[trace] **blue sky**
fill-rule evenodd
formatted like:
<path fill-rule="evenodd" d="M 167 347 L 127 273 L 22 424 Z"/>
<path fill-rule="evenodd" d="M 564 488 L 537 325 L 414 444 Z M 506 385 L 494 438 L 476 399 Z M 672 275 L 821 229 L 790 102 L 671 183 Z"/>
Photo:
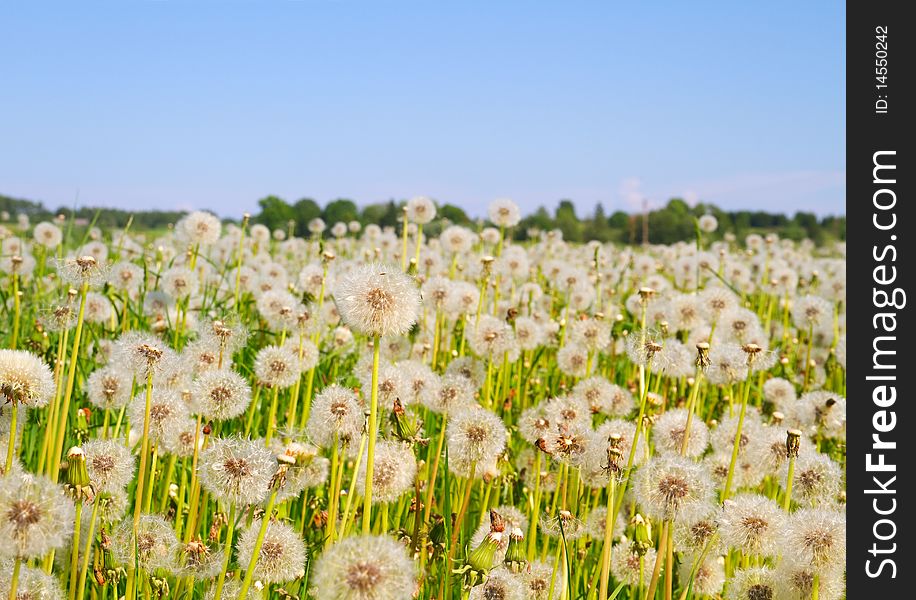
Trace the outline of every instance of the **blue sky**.
<path fill-rule="evenodd" d="M 845 17 L 843 5 L 832 2 L 501 2 L 124 0 L 120 2 L 0 2 L 3 93 L 0 98 L 0 193 L 41 200 L 51 207 L 79 203 L 132 208 L 211 208 L 228 217 L 255 210 L 257 198 L 274 193 L 291 201 L 308 195 L 322 203 L 340 196 L 364 203 L 423 194 L 461 206 L 479 216 L 493 197 L 511 197 L 528 210 L 571 197 L 585 214 L 599 201 L 609 210 L 634 208 L 643 197 L 658 206 L 674 195 L 715 203 L 727 209 L 809 210 L 822 214 L 845 213 Z"/>

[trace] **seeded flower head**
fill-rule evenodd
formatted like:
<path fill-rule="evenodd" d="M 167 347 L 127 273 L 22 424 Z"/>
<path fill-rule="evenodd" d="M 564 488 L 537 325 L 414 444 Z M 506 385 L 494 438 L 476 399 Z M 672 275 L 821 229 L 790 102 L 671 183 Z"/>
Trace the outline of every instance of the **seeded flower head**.
<path fill-rule="evenodd" d="M 301 375 L 298 358 L 288 347 L 270 345 L 263 348 L 257 353 L 254 364 L 254 371 L 257 378 L 262 385 L 284 389 L 293 386 Z"/>
<path fill-rule="evenodd" d="M 826 569 L 812 567 L 810 563 L 792 553 L 784 554 L 776 570 L 776 575 L 778 590 L 776 597 L 780 600 L 808 600 L 812 597 L 815 579 L 818 580 L 818 600 L 839 600 L 844 597 L 845 588 L 843 563 L 838 563 Z"/>
<path fill-rule="evenodd" d="M 495 569 L 489 572 L 485 582 L 472 588 L 468 596 L 469 600 L 525 600 L 525 586 L 521 576 L 504 569 Z"/>
<path fill-rule="evenodd" d="M 801 508 L 792 514 L 784 531 L 782 542 L 783 553 L 792 555 L 818 570 L 828 570 L 837 565 L 845 564 L 846 550 L 846 516 L 838 511 L 830 508 Z"/>
<path fill-rule="evenodd" d="M 839 465 L 828 456 L 820 453 L 810 448 L 807 452 L 801 452 L 796 460 L 792 491 L 793 499 L 801 505 L 813 507 L 825 502 L 832 502 L 841 488 L 842 471 Z M 788 463 L 783 467 L 782 480 L 784 490 L 788 472 Z"/>
<path fill-rule="evenodd" d="M 284 455 L 293 459 L 296 463 L 289 466 L 277 492 L 277 503 L 291 498 L 298 497 L 303 490 L 324 485 L 328 478 L 330 462 L 327 458 L 318 455 L 319 449 L 311 444 L 296 440 L 291 440 L 285 443 L 275 438 L 271 443 L 271 448 L 275 455 Z"/>
<path fill-rule="evenodd" d="M 210 370 L 203 373 L 193 382 L 192 393 L 197 409 L 205 420 L 228 420 L 245 412 L 251 400 L 251 389 L 246 380 L 235 372 L 227 369 L 220 370 Z"/>
<path fill-rule="evenodd" d="M 288 524 L 278 521 L 272 521 L 268 524 L 254 568 L 254 578 L 264 583 L 278 583 L 290 581 L 304 574 L 306 555 L 305 543 L 298 533 Z M 244 530 L 239 537 L 236 546 L 237 555 L 241 565 L 248 565 L 251 561 L 261 524 L 261 518 L 252 522 L 251 526 Z"/>
<path fill-rule="evenodd" d="M 140 381 L 145 382 L 148 374 L 156 374 L 159 370 L 163 359 L 173 352 L 158 338 L 146 333 L 138 331 L 129 331 L 120 336 L 115 343 L 114 355 L 119 365 L 125 367 Z"/>
<path fill-rule="evenodd" d="M 188 409 L 179 392 L 166 389 L 153 388 L 148 416 L 149 420 L 149 437 L 155 443 L 160 443 L 165 439 L 172 437 L 188 416 Z M 146 415 L 146 397 L 145 392 L 140 392 L 130 403 L 127 408 L 127 415 L 131 424 L 132 432 L 142 432 Z"/>
<path fill-rule="evenodd" d="M 33 236 L 36 242 L 48 249 L 53 249 L 60 245 L 63 240 L 63 234 L 59 227 L 49 222 L 41 222 L 34 227 Z"/>
<path fill-rule="evenodd" d="M 45 573 L 41 568 L 21 565 L 17 585 L 17 590 L 15 596 L 16 600 L 63 600 L 66 596 L 57 578 L 53 575 Z M 0 559 L 0 597 L 10 598 L 11 576 L 14 568 L 12 562 Z"/>
<path fill-rule="evenodd" d="M 201 452 L 199 458 L 199 475 L 201 486 L 216 498 L 240 507 L 261 502 L 268 494 L 270 482 L 277 468 L 277 461 L 272 452 L 264 447 L 263 443 L 234 437 L 212 439 L 208 448 Z"/>
<path fill-rule="evenodd" d="M 434 203 L 430 198 L 423 196 L 417 196 L 409 200 L 406 205 L 407 213 L 407 217 L 410 222 L 421 224 L 426 224 L 432 221 L 436 215 L 436 207 Z"/>
<path fill-rule="evenodd" d="M 91 481 L 97 492 L 110 492 L 123 491 L 134 478 L 135 458 L 128 448 L 118 441 L 114 440 L 87 440 L 81 447 L 85 456 L 87 470 Z"/>
<path fill-rule="evenodd" d="M 626 538 L 614 547 L 611 562 L 611 572 L 617 582 L 625 582 L 628 586 L 646 585 L 651 577 L 651 572 L 646 576 L 646 565 L 653 565 L 656 559 L 656 552 L 654 548 L 650 547 L 640 560 L 636 545 L 632 540 Z"/>
<path fill-rule="evenodd" d="M 49 367 L 37 356 L 28 351 L 1 349 L 0 354 L 0 403 L 4 404 L 10 402 L 36 408 L 47 404 L 54 392 L 54 382 L 53 375 Z"/>
<path fill-rule="evenodd" d="M 322 447 L 330 447 L 334 444 L 335 434 L 339 443 L 349 443 L 358 440 L 363 430 L 365 422 L 364 410 L 356 394 L 351 390 L 338 385 L 331 385 L 324 389 L 314 399 L 310 410 L 309 419 L 306 430 L 311 441 Z"/>
<path fill-rule="evenodd" d="M 179 549 L 179 543 L 171 524 L 161 516 L 149 514 L 141 514 L 137 529 L 136 542 L 136 554 L 133 550 L 133 520 L 129 517 L 123 520 L 112 532 L 112 552 L 117 563 L 127 567 L 136 558 L 139 567 L 151 573 L 159 569 L 165 569 L 170 570 L 174 567 Z"/>
<path fill-rule="evenodd" d="M 731 499 L 726 500 L 718 516 L 718 529 L 723 543 L 730 549 L 736 549 L 749 556 L 761 556 L 776 555 L 782 550 L 781 537 L 785 524 L 785 514 L 776 502 L 764 496 L 756 494 L 740 494 Z"/>
<path fill-rule="evenodd" d="M 446 375 L 455 375 L 463 377 L 471 383 L 474 389 L 480 388 L 483 384 L 486 377 L 486 365 L 481 361 L 469 356 L 460 357 L 450 362 L 446 370 Z"/>
<path fill-rule="evenodd" d="M 107 277 L 107 270 L 102 262 L 105 257 L 92 255 L 90 247 L 89 251 L 77 256 L 71 256 L 56 261 L 57 269 L 61 280 L 78 288 L 85 283 L 91 286 L 101 285 Z M 107 249 L 103 244 L 101 247 L 107 256 Z"/>
<path fill-rule="evenodd" d="M 449 414 L 474 404 L 475 384 L 468 378 L 455 373 L 446 373 L 440 380 L 438 394 L 424 396 L 425 406 L 435 412 Z"/>
<path fill-rule="evenodd" d="M 375 336 L 404 335 L 413 327 L 420 309 L 420 295 L 414 280 L 396 267 L 389 265 L 369 264 L 359 266 L 338 279 L 334 293 L 334 298 L 342 320 L 353 329 L 367 335 Z"/>
<path fill-rule="evenodd" d="M 213 244 L 219 239 L 221 232 L 221 224 L 219 218 L 209 212 L 199 211 L 194 211 L 184 217 L 176 223 L 176 231 L 181 239 L 191 244 L 206 246 Z"/>
<path fill-rule="evenodd" d="M 501 361 L 504 353 L 512 351 L 515 347 L 514 333 L 512 329 L 505 321 L 489 315 L 483 315 L 475 327 L 470 331 L 469 344 L 474 353 L 483 359 Z"/>
<path fill-rule="evenodd" d="M 691 420 L 689 437 L 686 432 L 688 417 L 688 412 L 684 409 L 673 409 L 665 412 L 657 421 L 652 429 L 652 437 L 655 442 L 657 451 L 664 453 L 680 454 L 686 437 L 687 442 L 685 456 L 696 457 L 702 454 L 708 445 L 709 433 L 708 428 L 702 420 L 695 416 Z"/>
<path fill-rule="evenodd" d="M 729 583 L 726 595 L 727 600 L 778 600 L 779 596 L 777 595 L 779 583 L 775 572 L 768 567 L 753 567 L 737 571 Z"/>
<path fill-rule="evenodd" d="M 553 596 L 550 596 L 550 583 L 553 576 L 554 570 L 551 564 L 537 560 L 530 563 L 527 569 L 524 569 L 521 573 L 526 600 L 558 600 L 561 596 L 564 584 L 564 578 L 562 570 L 556 574 Z"/>
<path fill-rule="evenodd" d="M 380 440 L 375 448 L 373 479 L 373 502 L 380 503 L 393 502 L 413 487 L 417 469 L 416 461 L 412 448 L 408 445 L 398 442 L 392 442 L 385 440 Z M 360 466 L 359 474 L 356 479 L 356 493 L 361 495 L 365 493 L 366 472 L 367 456 L 364 456 Z"/>
<path fill-rule="evenodd" d="M 518 205 L 512 200 L 505 198 L 493 200 L 488 207 L 488 215 L 491 222 L 501 227 L 514 227 L 521 219 L 521 214 Z"/>
<path fill-rule="evenodd" d="M 74 508 L 72 500 L 64 493 L 63 489 L 44 476 L 21 473 L 11 473 L 0 479 L 0 539 L 5 540 L 0 546 L 0 556 L 24 559 L 39 558 L 54 549 L 61 548 L 68 542 L 74 526 Z"/>
<path fill-rule="evenodd" d="M 598 426 L 594 437 L 603 444 L 607 444 L 612 435 L 619 438 L 618 446 L 625 461 L 627 461 L 632 449 L 632 440 L 634 439 L 636 427 L 634 422 L 620 418 L 616 418 L 607 421 Z M 645 456 L 645 445 L 642 437 L 639 444 L 636 447 L 634 455 L 633 463 L 635 466 L 643 463 Z"/>
<path fill-rule="evenodd" d="M 316 600 L 404 600 L 412 597 L 416 583 L 417 568 L 404 546 L 387 536 L 360 535 L 347 537 L 326 549 L 315 562 L 311 576 L 312 594 Z"/>
<path fill-rule="evenodd" d="M 684 582 L 689 581 L 692 574 L 692 586 L 698 596 L 716 597 L 722 590 L 725 580 L 724 559 L 717 556 L 712 552 L 707 553 L 701 562 L 695 563 L 702 555 L 702 549 L 699 553 L 686 554 L 679 567 L 679 581 Z M 696 563 L 696 571 L 692 571 Z"/>
<path fill-rule="evenodd" d="M 660 521 L 667 520 L 688 519 L 707 506 L 713 494 L 712 483 L 703 466 L 689 459 L 674 455 L 666 455 L 651 458 L 635 475 L 634 490 L 636 499 L 647 515 Z"/>
<path fill-rule="evenodd" d="M 457 412 L 449 421 L 447 427 L 447 439 L 450 456 L 457 461 L 468 463 L 485 463 L 493 460 L 504 449 L 507 438 L 507 431 L 505 425 L 497 415 L 478 406 L 471 406 Z"/>
<path fill-rule="evenodd" d="M 197 293 L 199 286 L 199 278 L 195 273 L 185 266 L 173 266 L 162 273 L 159 281 L 160 289 L 168 294 L 173 298 L 177 300 L 184 299 Z"/>

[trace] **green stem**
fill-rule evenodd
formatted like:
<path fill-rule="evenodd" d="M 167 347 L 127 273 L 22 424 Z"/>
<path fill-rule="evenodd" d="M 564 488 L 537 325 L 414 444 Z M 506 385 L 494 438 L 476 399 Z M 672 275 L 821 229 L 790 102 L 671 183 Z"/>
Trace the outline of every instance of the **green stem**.
<path fill-rule="evenodd" d="M 787 512 L 789 512 L 791 502 L 793 483 L 796 460 L 794 453 L 788 458 L 788 467 L 786 488 L 785 493 L 785 497 L 783 501 L 783 509 Z"/>
<path fill-rule="evenodd" d="M 70 580 L 68 595 L 69 600 L 74 600 L 76 595 L 77 582 L 78 580 L 79 550 L 81 527 L 82 501 L 77 501 L 75 505 L 75 527 L 71 545 L 70 572 L 69 576 Z"/>
<path fill-rule="evenodd" d="M 278 489 L 275 487 L 271 493 L 264 513 L 261 519 L 261 524 L 252 553 L 252 555 L 246 570 L 244 579 L 239 593 L 237 598 L 247 598 L 248 592 L 253 580 L 254 571 L 269 523 L 271 515 L 276 499 Z"/>
<path fill-rule="evenodd" d="M 745 383 L 745 387 L 742 396 L 742 401 L 732 452 L 730 463 L 724 488 L 722 494 L 721 499 L 722 503 L 730 497 L 734 474 L 739 452 L 742 432 L 750 390 L 751 380 L 751 371 L 748 367 L 748 374 Z"/>
<path fill-rule="evenodd" d="M 602 600 L 607 598 L 608 582 L 609 578 L 612 553 L 613 532 L 615 523 L 612 519 L 614 517 L 614 513 L 616 478 L 615 473 L 611 472 L 609 480 L 608 490 L 607 511 L 605 526 L 604 544 L 602 550 L 601 578 L 599 592 L 599 596 Z"/>
<path fill-rule="evenodd" d="M 233 503 L 230 508 L 227 531 L 224 547 L 224 552 L 223 565 L 217 580 L 214 598 L 214 600 L 219 600 L 221 599 L 226 573 L 228 569 L 232 552 L 232 544 L 235 527 L 236 517 L 236 508 Z M 269 515 L 265 514 L 265 522 Z"/>
<path fill-rule="evenodd" d="M 362 518 L 362 532 L 365 536 L 371 532 L 371 515 L 374 467 L 374 454 L 377 434 L 378 410 L 378 378 L 380 354 L 380 336 L 376 335 L 373 339 L 373 365 L 372 370 L 368 440 L 367 460 L 366 464 L 364 510 Z"/>
<path fill-rule="evenodd" d="M 10 428 L 6 459 L 5 463 L 4 476 L 9 476 L 11 472 L 15 453 L 15 443 L 17 435 L 18 417 L 18 402 L 13 401 L 11 408 L 11 413 Z"/>
<path fill-rule="evenodd" d="M 12 575 L 10 581 L 10 589 L 8 599 L 11 600 L 17 600 L 17 594 L 18 582 L 20 571 L 21 564 L 21 560 L 18 556 L 14 561 L 13 570 Z"/>
<path fill-rule="evenodd" d="M 60 471 L 55 462 L 60 460 L 63 448 L 66 426 L 69 415 L 69 408 L 74 386 L 85 312 L 86 298 L 88 291 L 88 282 L 83 282 L 80 291 L 80 304 L 74 336 L 69 368 L 63 403 L 59 415 L 57 431 L 55 437 L 55 444 L 54 451 L 49 460 L 48 466 L 52 480 L 57 483 Z"/>
<path fill-rule="evenodd" d="M 93 542 L 100 501 L 98 494 L 94 500 L 93 507 L 89 523 L 84 549 L 84 553 L 81 567 L 79 573 L 79 578 L 77 588 L 77 600 L 82 600 L 85 592 L 85 585 Z"/>

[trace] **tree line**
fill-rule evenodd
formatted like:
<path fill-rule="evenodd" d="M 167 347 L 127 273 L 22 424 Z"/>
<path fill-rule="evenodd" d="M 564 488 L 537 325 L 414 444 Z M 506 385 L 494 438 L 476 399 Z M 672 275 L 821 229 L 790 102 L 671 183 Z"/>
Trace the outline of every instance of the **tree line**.
<path fill-rule="evenodd" d="M 608 215 L 601 203 L 588 214 L 578 214 L 573 200 L 561 200 L 552 211 L 542 206 L 524 216 L 512 235 L 521 241 L 538 231 L 560 229 L 566 240 L 574 242 L 593 240 L 622 243 L 641 243 L 647 230 L 650 243 L 665 244 L 694 239 L 696 218 L 704 214 L 713 214 L 720 224 L 716 236 L 731 232 L 740 238 L 750 233 L 776 233 L 781 237 L 796 240 L 808 238 L 819 244 L 846 239 L 846 216 L 819 217 L 813 213 L 800 211 L 791 216 L 759 210 L 725 211 L 714 205 L 702 203 L 691 206 L 681 199 L 673 198 L 663 207 L 648 211 L 648 228 L 644 228 L 645 215 L 618 210 Z M 292 203 L 272 194 L 258 200 L 259 211 L 252 215 L 252 221 L 273 229 L 292 230 L 298 236 L 309 236 L 308 222 L 319 217 L 330 227 L 337 222 L 359 221 L 362 225 L 374 223 L 380 226 L 399 227 L 404 200 L 392 200 L 360 206 L 350 199 L 335 199 L 322 206 L 313 199 L 303 198 Z M 49 219 L 62 214 L 67 218 L 76 218 L 104 229 L 121 228 L 132 218 L 132 227 L 142 230 L 165 228 L 186 213 L 179 211 L 132 211 L 120 209 L 83 207 L 75 209 L 62 207 L 52 212 L 39 202 L 0 195 L 0 210 L 14 217 L 22 212 L 34 220 Z M 476 229 L 486 225 L 485 221 L 472 218 L 460 207 L 446 203 L 438 203 L 437 219 L 423 230 L 433 236 L 449 224 L 457 224 Z"/>

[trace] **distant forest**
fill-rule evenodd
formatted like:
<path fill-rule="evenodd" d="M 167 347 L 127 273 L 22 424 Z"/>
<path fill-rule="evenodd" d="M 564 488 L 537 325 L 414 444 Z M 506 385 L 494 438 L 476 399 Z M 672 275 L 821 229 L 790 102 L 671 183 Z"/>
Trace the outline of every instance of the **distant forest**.
<path fill-rule="evenodd" d="M 796 240 L 808 238 L 819 244 L 846 239 L 846 216 L 828 216 L 821 218 L 810 212 L 798 212 L 791 216 L 763 211 L 725 211 L 711 204 L 697 204 L 691 207 L 681 199 L 673 198 L 664 207 L 651 210 L 648 216 L 648 236 L 651 243 L 669 244 L 678 241 L 694 239 L 694 218 L 704 214 L 714 214 L 719 222 L 718 236 L 730 232 L 740 237 L 753 233 L 776 233 L 781 237 Z M 592 240 L 622 243 L 641 243 L 644 235 L 643 215 L 618 210 L 609 215 L 600 204 L 587 215 L 578 213 L 572 200 L 561 200 L 552 211 L 542 207 L 527 213 L 513 233 L 515 239 L 524 240 L 535 231 L 559 229 L 566 240 L 577 242 Z M 267 196 L 258 201 L 260 212 L 252 214 L 252 220 L 274 229 L 288 230 L 291 222 L 296 235 L 308 236 L 307 224 L 312 218 L 320 217 L 330 226 L 337 222 L 356 221 L 394 227 L 398 225 L 404 202 L 396 200 L 359 206 L 349 199 L 332 200 L 323 207 L 308 197 L 290 203 L 276 196 Z M 61 214 L 83 220 L 104 229 L 124 227 L 132 216 L 132 227 L 142 230 L 166 228 L 186 213 L 175 211 L 129 211 L 121 209 L 84 207 L 76 209 L 61 207 L 53 212 L 39 202 L 0 195 L 0 212 L 7 212 L 13 220 L 19 212 L 28 215 L 32 221 L 48 219 Z M 444 226 L 450 223 L 476 228 L 487 223 L 470 217 L 459 206 L 439 202 L 437 220 L 424 230 L 433 236 Z"/>

